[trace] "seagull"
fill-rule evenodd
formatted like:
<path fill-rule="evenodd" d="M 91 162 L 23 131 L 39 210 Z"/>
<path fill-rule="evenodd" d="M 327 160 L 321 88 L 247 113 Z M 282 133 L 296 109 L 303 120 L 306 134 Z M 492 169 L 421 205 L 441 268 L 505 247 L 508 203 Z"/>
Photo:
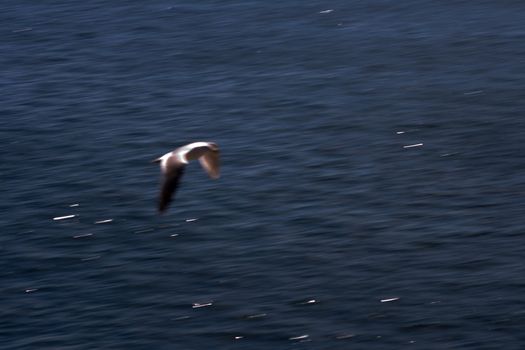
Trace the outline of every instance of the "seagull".
<path fill-rule="evenodd" d="M 216 143 L 209 142 L 195 142 L 180 147 L 154 160 L 153 163 L 160 163 L 161 171 L 163 175 L 163 182 L 160 193 L 158 209 L 159 213 L 163 213 L 168 207 L 177 188 L 181 177 L 187 164 L 192 160 L 198 159 L 201 165 L 207 173 L 212 179 L 216 179 L 220 177 L 219 170 L 220 165 L 219 158 L 219 149 Z"/>

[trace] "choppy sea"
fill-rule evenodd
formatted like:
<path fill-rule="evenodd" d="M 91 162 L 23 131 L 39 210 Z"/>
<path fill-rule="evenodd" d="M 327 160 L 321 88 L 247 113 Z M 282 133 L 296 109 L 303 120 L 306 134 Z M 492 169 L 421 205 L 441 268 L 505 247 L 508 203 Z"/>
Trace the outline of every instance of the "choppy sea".
<path fill-rule="evenodd" d="M 525 209 L 524 105 L 525 97 L 525 3 L 518 1 L 352 1 L 171 0 L 139 1 L 5 1 L 0 6 L 0 189 L 0 347 L 5 350 L 152 349 L 524 349 L 525 345 Z M 211 182 L 197 162 L 189 164 L 174 202 L 165 216 L 155 213 L 161 172 L 151 160 L 187 142 L 214 141 L 221 147 L 222 177 Z"/>

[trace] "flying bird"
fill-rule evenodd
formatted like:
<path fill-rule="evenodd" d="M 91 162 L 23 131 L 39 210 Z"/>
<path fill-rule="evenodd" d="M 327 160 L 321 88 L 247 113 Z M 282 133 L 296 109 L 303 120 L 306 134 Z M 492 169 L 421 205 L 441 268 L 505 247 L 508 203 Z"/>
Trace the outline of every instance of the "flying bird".
<path fill-rule="evenodd" d="M 220 177 L 219 170 L 220 165 L 219 156 L 219 149 L 216 143 L 209 142 L 194 142 L 178 148 L 154 160 L 155 163 L 160 163 L 161 170 L 163 178 L 159 200 L 158 210 L 161 214 L 165 211 L 172 200 L 186 166 L 192 160 L 198 159 L 203 168 L 212 179 L 216 179 Z"/>

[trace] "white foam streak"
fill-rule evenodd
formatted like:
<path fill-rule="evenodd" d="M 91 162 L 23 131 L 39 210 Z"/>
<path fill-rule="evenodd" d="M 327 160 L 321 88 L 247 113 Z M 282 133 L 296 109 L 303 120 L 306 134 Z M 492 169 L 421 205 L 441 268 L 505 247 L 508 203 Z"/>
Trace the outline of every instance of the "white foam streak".
<path fill-rule="evenodd" d="M 76 215 L 68 215 L 64 216 L 54 217 L 53 220 L 56 221 L 64 220 L 76 217 Z"/>
<path fill-rule="evenodd" d="M 406 145 L 402 147 L 406 149 L 411 148 L 419 147 L 423 146 L 423 143 L 418 143 L 416 144 Z"/>

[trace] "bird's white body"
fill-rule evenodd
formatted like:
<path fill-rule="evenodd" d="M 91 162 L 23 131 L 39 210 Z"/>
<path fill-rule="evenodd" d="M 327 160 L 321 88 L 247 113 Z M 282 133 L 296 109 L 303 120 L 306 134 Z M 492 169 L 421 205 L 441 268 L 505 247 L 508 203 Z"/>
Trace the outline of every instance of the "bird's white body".
<path fill-rule="evenodd" d="M 185 164 L 189 164 L 189 160 L 194 160 L 200 158 L 201 154 L 197 157 L 188 157 L 188 153 L 193 150 L 200 147 L 207 148 L 211 145 L 207 142 L 194 142 L 178 148 L 171 152 L 165 154 L 159 158 L 161 162 L 161 166 L 164 170 L 166 167 L 167 161 L 171 156 L 176 156 L 179 161 Z"/>

